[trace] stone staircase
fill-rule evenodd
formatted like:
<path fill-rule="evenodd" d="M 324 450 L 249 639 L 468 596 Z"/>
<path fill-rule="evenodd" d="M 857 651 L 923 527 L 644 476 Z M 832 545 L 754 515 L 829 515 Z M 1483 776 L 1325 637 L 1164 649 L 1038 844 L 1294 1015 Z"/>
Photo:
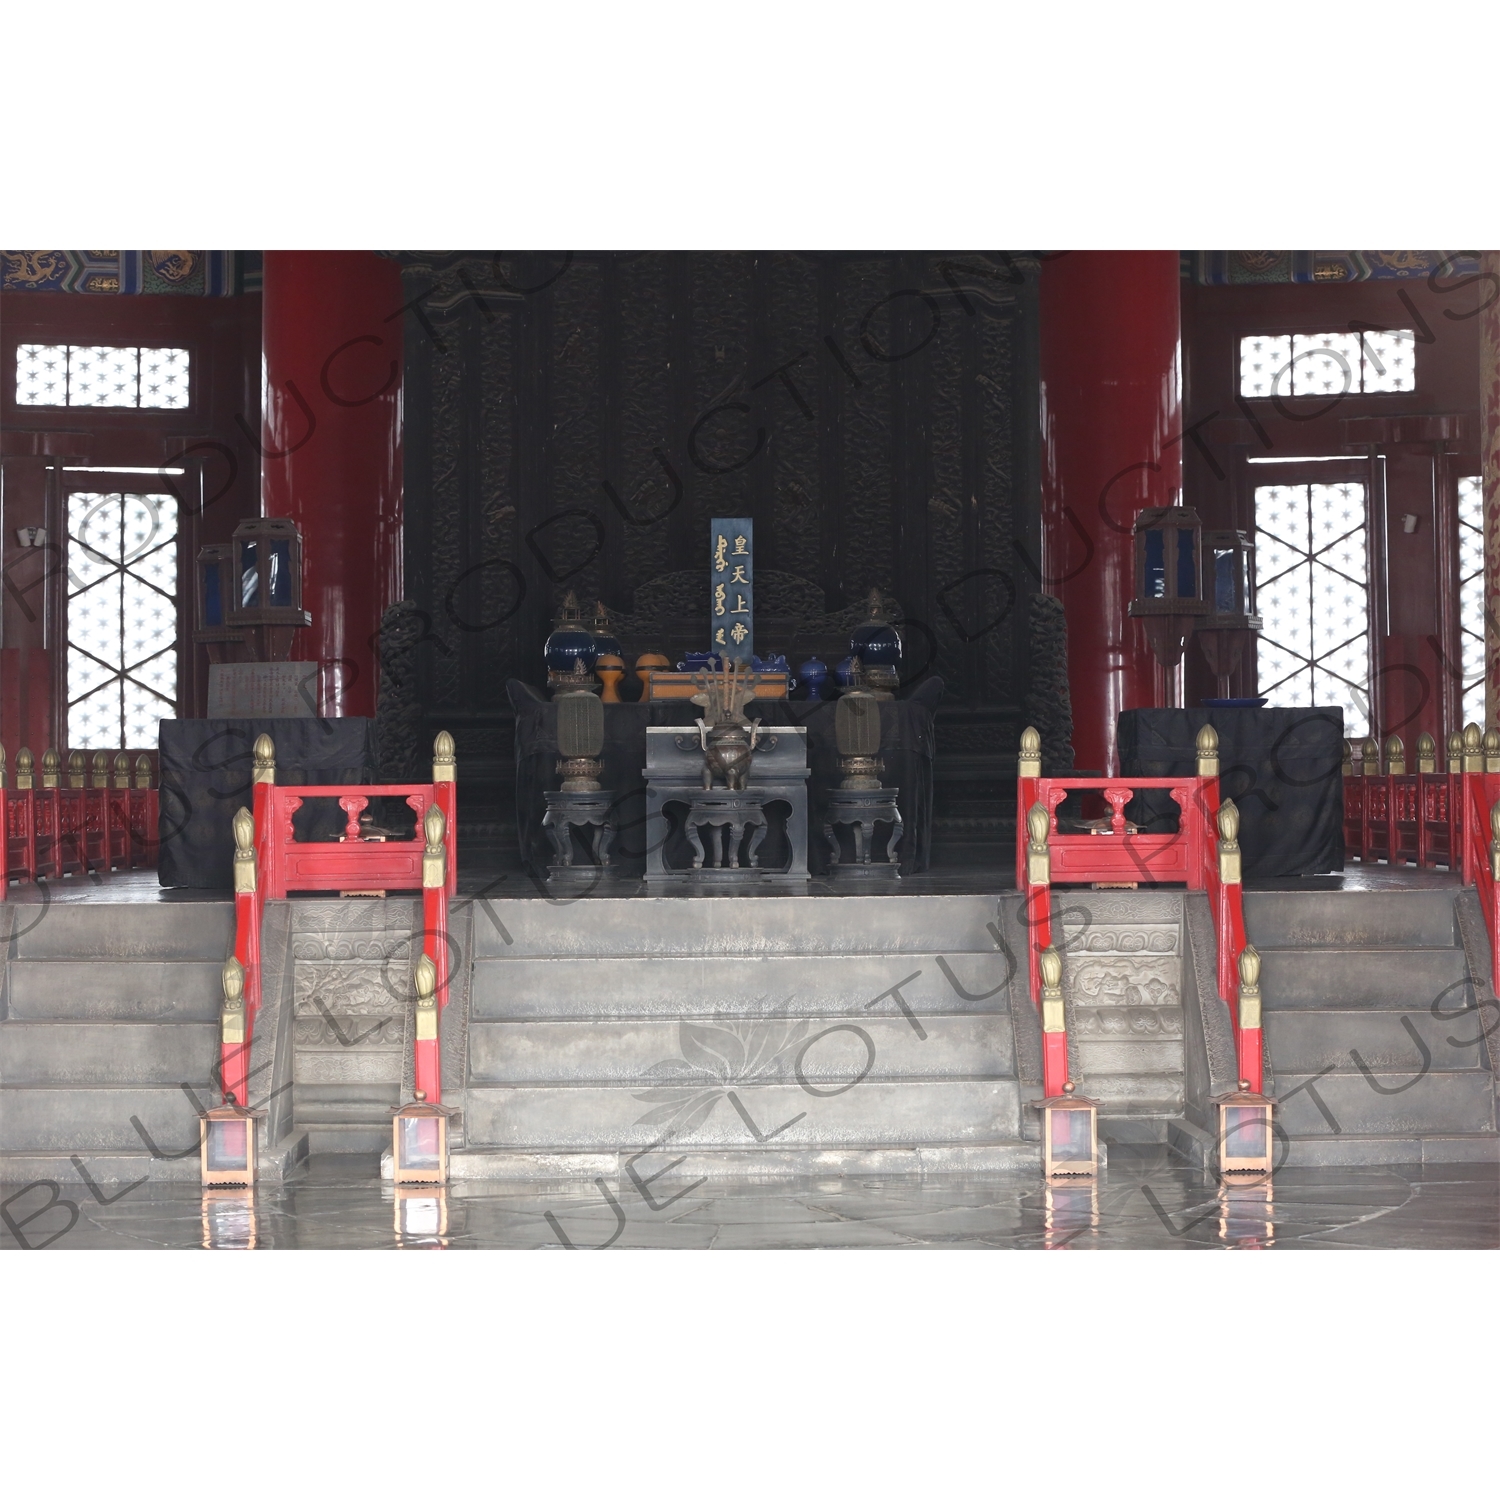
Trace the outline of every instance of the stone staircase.
<path fill-rule="evenodd" d="M 1169 1124 L 1184 1114 L 1183 892 L 1174 890 L 1103 892 L 1068 888 L 1053 896 L 1053 938 L 1063 955 L 1063 983 L 1069 1038 L 1069 1071 L 1082 1093 L 1099 1100 L 1099 1136 L 1118 1145 L 1166 1143 Z"/>
<path fill-rule="evenodd" d="M 98 900 L 0 904 L 0 952 L 5 957 L 0 992 L 0 1181 L 51 1180 L 82 1190 L 81 1171 L 97 1182 L 198 1179 L 198 1106 L 219 1102 L 211 1074 L 217 1059 L 222 964 L 232 945 L 233 909 L 229 902 L 112 903 L 102 890 Z"/>
<path fill-rule="evenodd" d="M 452 1158 L 455 1177 L 523 1177 L 662 1172 L 658 1201 L 700 1175 L 789 1176 L 826 1170 L 888 1172 L 1036 1168 L 1035 1129 L 1023 1132 L 1023 1093 L 1035 1098 L 1039 1039 L 1029 1002 L 1013 1027 L 1012 1003 L 1025 989 L 1002 945 L 1003 921 L 1014 928 L 1004 946 L 1021 953 L 1014 911 L 999 917 L 993 897 L 879 895 L 805 900 L 771 897 L 487 901 L 467 904 L 472 963 L 463 1094 L 444 1097 L 463 1108 L 465 1147 Z"/>
<path fill-rule="evenodd" d="M 1473 983 L 1468 976 L 1488 974 L 1489 947 L 1473 893 L 1450 887 L 1415 891 L 1247 892 L 1244 899 L 1247 934 L 1261 954 L 1268 1093 L 1277 1099 L 1277 1119 L 1289 1136 L 1286 1164 L 1303 1165 L 1500 1160 L 1492 1037 L 1499 1014 L 1486 978 Z"/>

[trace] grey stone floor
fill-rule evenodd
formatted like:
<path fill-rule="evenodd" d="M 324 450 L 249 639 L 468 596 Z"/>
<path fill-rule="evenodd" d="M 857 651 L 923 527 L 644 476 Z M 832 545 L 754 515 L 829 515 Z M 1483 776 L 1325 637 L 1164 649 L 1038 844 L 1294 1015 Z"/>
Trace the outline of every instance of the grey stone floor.
<path fill-rule="evenodd" d="M 8 887 L 7 900 L 29 906 L 99 900 L 111 902 L 226 902 L 232 899 L 229 889 L 205 890 L 160 887 L 155 869 L 69 877 L 37 884 L 17 882 Z M 459 897 L 575 899 L 647 896 L 644 880 L 601 878 L 597 886 L 559 895 L 515 865 L 486 867 L 467 862 L 459 877 Z M 1459 877 L 1446 871 L 1354 864 L 1341 873 L 1247 882 L 1246 890 L 1394 890 L 1460 886 Z M 902 879 L 894 890 L 906 895 L 983 894 L 1014 889 L 1014 864 L 940 866 Z M 872 890 L 841 887 L 826 879 L 812 879 L 807 895 L 869 895 Z M 801 894 L 793 892 L 755 891 L 756 896 Z"/>
<path fill-rule="evenodd" d="M 54 1204 L 48 1186 L 6 1186 L 3 1248 L 86 1249 L 252 1248 L 311 1249 L 465 1248 L 470 1249 L 850 1249 L 985 1248 L 998 1249 L 1493 1249 L 1500 1245 L 1500 1175 L 1493 1166 L 1285 1169 L 1268 1185 L 1222 1188 L 1175 1164 L 1157 1148 L 1115 1149 L 1111 1166 L 1095 1190 L 1087 1186 L 1045 1188 L 1033 1178 L 847 1178 L 772 1185 L 699 1183 L 673 1202 L 664 1182 L 655 1187 L 656 1208 L 628 1179 L 600 1185 L 462 1183 L 446 1191 L 396 1190 L 378 1180 L 375 1157 L 324 1157 L 294 1184 L 258 1189 L 253 1202 L 234 1194 L 203 1194 L 189 1184 L 146 1184 L 102 1204 L 80 1183 L 63 1184 Z"/>

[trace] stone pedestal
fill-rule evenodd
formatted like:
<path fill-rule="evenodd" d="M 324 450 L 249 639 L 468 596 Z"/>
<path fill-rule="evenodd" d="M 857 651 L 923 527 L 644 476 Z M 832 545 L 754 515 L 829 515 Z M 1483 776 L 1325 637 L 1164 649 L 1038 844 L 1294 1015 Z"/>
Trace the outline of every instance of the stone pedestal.
<path fill-rule="evenodd" d="M 830 878 L 841 884 L 890 884 L 899 880 L 899 864 L 895 850 L 904 830 L 897 802 L 898 788 L 876 788 L 870 789 L 840 789 L 830 792 L 822 834 L 830 846 Z M 845 863 L 837 828 L 847 825 L 852 831 L 854 861 Z M 882 858 L 874 859 L 879 823 L 889 824 L 890 830 Z"/>
<path fill-rule="evenodd" d="M 587 884 L 597 881 L 608 869 L 609 852 L 615 831 L 611 819 L 612 793 L 602 791 L 549 791 L 544 794 L 547 806 L 542 825 L 552 840 L 556 858 L 548 867 L 548 883 L 560 885 Z M 575 863 L 574 827 L 584 830 L 593 829 L 588 845 L 589 861 Z"/>
<path fill-rule="evenodd" d="M 702 787 L 704 759 L 697 730 L 658 726 L 647 728 L 647 889 L 698 893 L 775 888 L 805 889 L 809 876 L 807 864 L 808 819 L 806 782 L 808 775 L 805 728 L 778 726 L 762 733 L 753 755 L 746 791 Z M 774 870 L 756 864 L 764 841 L 774 831 L 784 831 L 789 848 L 786 862 Z M 718 841 L 715 859 L 722 858 L 726 826 L 733 857 L 748 863 L 728 865 L 710 863 L 699 829 L 710 828 L 709 839 Z M 668 805 L 681 805 L 686 839 L 673 840 Z"/>

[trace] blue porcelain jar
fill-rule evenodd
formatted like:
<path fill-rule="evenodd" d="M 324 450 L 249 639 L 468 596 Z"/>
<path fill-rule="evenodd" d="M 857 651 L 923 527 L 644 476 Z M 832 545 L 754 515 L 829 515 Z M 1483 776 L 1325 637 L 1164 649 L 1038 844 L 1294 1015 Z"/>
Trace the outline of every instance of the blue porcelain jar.
<path fill-rule="evenodd" d="M 569 675 L 575 668 L 575 663 L 582 661 L 586 671 L 592 672 L 596 660 L 601 651 L 600 641 L 579 622 L 568 621 L 559 625 L 548 637 L 544 649 L 545 662 L 550 672 Z"/>
<path fill-rule="evenodd" d="M 854 676 L 853 659 L 852 655 L 843 659 L 835 665 L 833 672 L 836 683 L 842 688 L 851 688 L 854 684 Z"/>
<path fill-rule="evenodd" d="M 816 657 L 812 657 L 802 663 L 797 670 L 798 677 L 807 687 L 807 701 L 815 702 L 822 701 L 822 687 L 826 683 L 829 673 L 829 669 L 826 664 Z"/>
<path fill-rule="evenodd" d="M 902 643 L 896 628 L 888 621 L 891 610 L 878 589 L 872 589 L 867 600 L 867 620 L 853 629 L 850 642 L 850 654 L 858 657 L 863 667 L 897 667 L 902 656 Z"/>

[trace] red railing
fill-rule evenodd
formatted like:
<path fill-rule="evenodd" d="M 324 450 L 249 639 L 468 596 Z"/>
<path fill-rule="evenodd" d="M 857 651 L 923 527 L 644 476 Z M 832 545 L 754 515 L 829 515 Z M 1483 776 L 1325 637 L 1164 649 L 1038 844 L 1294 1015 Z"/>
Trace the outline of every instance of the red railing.
<path fill-rule="evenodd" d="M 1466 805 L 1463 871 L 1465 884 L 1475 884 L 1491 942 L 1491 986 L 1500 995 L 1500 773 L 1482 772 L 1465 775 Z"/>
<path fill-rule="evenodd" d="M 1017 887 L 1024 895 L 1031 994 L 1042 1016 L 1044 1089 L 1049 1098 L 1060 1093 L 1068 1080 L 1066 1026 L 1059 983 L 1047 983 L 1047 968 L 1060 975 L 1060 958 L 1052 941 L 1050 887 L 1058 882 L 1118 885 L 1177 883 L 1208 893 L 1215 920 L 1219 992 L 1230 1008 L 1243 1076 L 1257 1091 L 1261 1085 L 1261 1043 L 1258 1010 L 1241 1020 L 1237 962 L 1246 945 L 1241 896 L 1238 815 L 1231 802 L 1220 806 L 1216 731 L 1206 725 L 1197 736 L 1197 776 L 1178 778 L 1041 776 L 1040 737 L 1029 727 L 1022 736 L 1018 780 Z M 1178 831 L 1164 834 L 1141 833 L 1126 821 L 1123 811 L 1138 791 L 1165 790 L 1179 806 Z M 1087 833 L 1058 833 L 1057 809 L 1072 791 L 1096 793 L 1109 806 L 1110 816 Z M 1058 961 L 1043 959 L 1050 949 Z"/>
<path fill-rule="evenodd" d="M 431 783 L 280 787 L 275 784 L 274 745 L 268 736 L 259 736 L 253 750 L 252 810 L 241 809 L 235 819 L 236 958 L 244 970 L 244 1031 L 226 1016 L 221 1059 L 224 1093 L 244 1105 L 254 1019 L 261 1000 L 260 930 L 265 901 L 307 891 L 363 892 L 420 889 L 423 895 L 422 951 L 431 960 L 436 976 L 431 1004 L 419 996 L 414 1047 L 415 1085 L 432 1104 L 442 1101 L 437 1016 L 447 1003 L 449 975 L 448 902 L 456 890 L 456 790 L 453 739 L 444 731 L 435 742 Z M 416 838 L 383 842 L 363 836 L 359 817 L 374 797 L 402 797 L 416 814 Z M 339 842 L 298 842 L 293 827 L 293 816 L 308 798 L 335 798 L 346 815 L 345 833 Z"/>
<path fill-rule="evenodd" d="M 1391 735 L 1385 743 L 1385 763 L 1382 769 L 1380 748 L 1374 739 L 1345 744 L 1343 787 L 1343 827 L 1346 860 L 1456 870 L 1462 865 L 1465 814 L 1464 777 L 1489 767 L 1500 771 L 1500 734 L 1483 735 L 1476 724 L 1447 737 L 1446 770 L 1439 771 L 1436 742 L 1426 733 L 1418 738 L 1416 772 L 1408 772 L 1405 750 L 1399 736 Z"/>
<path fill-rule="evenodd" d="M 0 750 L 0 901 L 6 898 L 9 880 L 36 881 L 84 873 L 155 866 L 158 848 L 158 791 L 152 784 L 151 760 L 145 753 L 136 757 L 133 782 L 129 757 L 122 751 L 112 761 L 104 751 L 93 753 L 91 775 L 86 771 L 83 751 L 70 753 L 65 776 L 57 750 L 45 751 L 39 772 L 30 751 L 23 747 L 17 755 L 14 787 L 8 787 L 3 755 Z"/>

